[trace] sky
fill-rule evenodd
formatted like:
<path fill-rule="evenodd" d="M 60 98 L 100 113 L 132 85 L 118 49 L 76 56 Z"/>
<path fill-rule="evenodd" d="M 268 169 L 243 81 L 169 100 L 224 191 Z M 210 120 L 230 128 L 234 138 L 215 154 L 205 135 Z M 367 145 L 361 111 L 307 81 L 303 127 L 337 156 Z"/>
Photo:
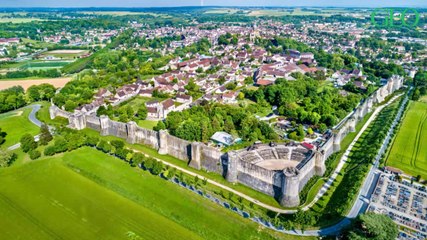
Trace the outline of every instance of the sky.
<path fill-rule="evenodd" d="M 204 6 L 325 6 L 348 7 L 388 7 L 392 6 L 397 7 L 427 7 L 427 0 L 342 0 L 307 0 L 299 1 L 293 0 L 0 0 L 0 8 L 5 7 L 165 7 L 188 6 L 200 6 L 202 1 L 204 1 Z"/>

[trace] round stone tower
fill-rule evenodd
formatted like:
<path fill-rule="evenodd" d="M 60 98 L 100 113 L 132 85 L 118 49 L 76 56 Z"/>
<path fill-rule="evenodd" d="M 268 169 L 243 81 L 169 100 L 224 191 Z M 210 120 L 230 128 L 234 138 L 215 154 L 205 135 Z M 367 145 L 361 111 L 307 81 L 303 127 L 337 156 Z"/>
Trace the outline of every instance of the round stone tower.
<path fill-rule="evenodd" d="M 294 207 L 298 206 L 300 202 L 299 195 L 299 170 L 293 167 L 288 167 L 283 170 L 283 176 L 281 194 L 280 201 L 280 205 L 287 207 Z"/>

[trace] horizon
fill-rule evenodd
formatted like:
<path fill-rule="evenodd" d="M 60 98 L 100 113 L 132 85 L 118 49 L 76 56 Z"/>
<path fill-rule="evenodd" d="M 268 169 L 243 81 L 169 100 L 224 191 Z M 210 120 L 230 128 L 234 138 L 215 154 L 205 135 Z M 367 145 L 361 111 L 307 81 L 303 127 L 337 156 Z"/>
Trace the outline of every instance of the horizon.
<path fill-rule="evenodd" d="M 301 3 L 296 4 L 294 1 L 288 0 L 247 0 L 249 1 L 237 0 L 182 0 L 177 3 L 170 0 L 161 0 L 154 2 L 141 2 L 133 0 L 111 0 L 107 2 L 100 0 L 77 0 L 71 1 L 41 0 L 1 0 L 0 9 L 9 8 L 23 8 L 27 9 L 34 8 L 124 8 L 167 8 L 192 7 L 272 7 L 282 8 L 309 7 L 332 8 L 367 8 L 390 7 L 406 7 L 423 8 L 427 7 L 427 3 L 423 0 L 411 0 L 407 1 L 401 0 L 393 0 L 385 2 L 379 1 L 361 0 L 356 3 L 353 1 L 347 0 L 343 0 L 338 3 L 332 0 L 321 1 L 319 0 L 306 0 L 302 6 Z"/>

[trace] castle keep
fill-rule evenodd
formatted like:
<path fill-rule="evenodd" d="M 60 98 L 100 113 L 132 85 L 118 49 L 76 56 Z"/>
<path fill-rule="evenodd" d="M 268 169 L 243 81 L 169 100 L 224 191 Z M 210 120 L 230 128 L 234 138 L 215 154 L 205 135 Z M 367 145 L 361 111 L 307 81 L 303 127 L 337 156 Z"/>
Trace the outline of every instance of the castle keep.
<path fill-rule="evenodd" d="M 256 144 L 248 148 L 224 153 L 217 149 L 198 142 L 190 142 L 173 136 L 164 131 L 155 131 L 141 128 L 134 122 L 124 123 L 113 121 L 106 116 L 99 117 L 80 113 L 70 113 L 62 110 L 53 104 L 50 108 L 50 118 L 60 116 L 68 119 L 70 128 L 79 129 L 90 128 L 98 131 L 102 135 L 111 135 L 122 138 L 131 143 L 145 144 L 157 150 L 161 154 L 167 154 L 187 162 L 189 166 L 198 169 L 203 169 L 221 174 L 230 182 L 239 182 L 259 191 L 263 192 L 276 198 L 282 206 L 293 207 L 300 205 L 299 193 L 310 178 L 315 175 L 322 176 L 325 171 L 325 160 L 332 154 L 340 150 L 340 144 L 343 138 L 350 132 L 356 131 L 356 124 L 367 114 L 372 111 L 374 104 L 384 101 L 386 97 L 403 86 L 403 77 L 393 76 L 387 83 L 362 102 L 355 110 L 344 119 L 330 132 L 324 135 L 320 145 L 313 149 L 308 148 L 298 144 Z"/>

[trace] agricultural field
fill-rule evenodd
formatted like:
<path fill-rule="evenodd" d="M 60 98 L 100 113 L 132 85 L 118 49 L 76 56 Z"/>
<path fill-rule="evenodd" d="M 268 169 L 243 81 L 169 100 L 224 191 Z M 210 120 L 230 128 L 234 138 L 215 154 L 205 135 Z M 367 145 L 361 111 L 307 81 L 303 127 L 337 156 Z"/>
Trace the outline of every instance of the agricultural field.
<path fill-rule="evenodd" d="M 71 62 L 69 61 L 27 61 L 27 62 L 21 65 L 20 68 L 22 70 L 40 70 L 57 69 L 61 68 L 69 64 Z"/>
<path fill-rule="evenodd" d="M 271 232 L 189 191 L 150 173 L 130 166 L 122 161 L 93 149 L 85 147 L 65 154 L 30 162 L 22 165 L 0 170 L 0 230 L 6 239 L 147 239 L 302 239 L 302 238 Z"/>
<path fill-rule="evenodd" d="M 216 9 L 210 9 L 205 12 L 205 14 L 233 14 L 237 12 L 238 11 L 239 11 L 238 9 L 230 8 L 220 8 Z"/>
<path fill-rule="evenodd" d="M 6 89 L 15 86 L 21 86 L 26 90 L 31 86 L 46 83 L 52 84 L 53 86 L 57 88 L 62 87 L 73 78 L 69 77 L 62 77 L 60 78 L 49 78 L 45 79 L 35 78 L 31 78 L 20 80 L 1 80 L 0 83 L 0 90 Z"/>
<path fill-rule="evenodd" d="M 31 108 L 22 108 L 17 110 L 1 114 L 0 115 L 0 128 L 7 133 L 6 140 L 3 146 L 8 147 L 13 145 L 19 142 L 21 137 L 26 133 L 29 133 L 36 136 L 39 132 L 39 128 L 31 122 L 28 118 L 28 116 L 31 112 Z"/>
<path fill-rule="evenodd" d="M 421 175 L 422 179 L 427 179 L 427 111 L 427 103 L 423 102 L 410 102 L 409 107 L 404 117 L 403 122 L 392 145 L 390 152 L 386 161 L 386 165 L 398 168 L 405 172 L 407 174 L 414 176 Z"/>
<path fill-rule="evenodd" d="M 17 18 L 0 18 L 0 23 L 26 23 L 34 21 L 45 21 L 45 20 L 38 18 L 21 17 Z"/>
<path fill-rule="evenodd" d="M 91 15 L 108 16 L 118 16 L 137 15 L 151 15 L 157 17 L 169 17 L 169 15 L 165 14 L 161 14 L 149 12 L 141 12 L 123 11 L 92 11 L 94 12 L 88 11 L 83 11 L 80 13 L 85 14 Z"/>
<path fill-rule="evenodd" d="M 311 16 L 309 15 L 316 16 L 329 16 L 332 14 L 322 12 L 319 10 L 312 10 L 297 8 L 293 9 L 270 9 L 256 10 L 249 12 L 248 16 L 256 16 L 254 17 L 263 16 L 278 16 L 276 17 L 285 16 Z"/>

